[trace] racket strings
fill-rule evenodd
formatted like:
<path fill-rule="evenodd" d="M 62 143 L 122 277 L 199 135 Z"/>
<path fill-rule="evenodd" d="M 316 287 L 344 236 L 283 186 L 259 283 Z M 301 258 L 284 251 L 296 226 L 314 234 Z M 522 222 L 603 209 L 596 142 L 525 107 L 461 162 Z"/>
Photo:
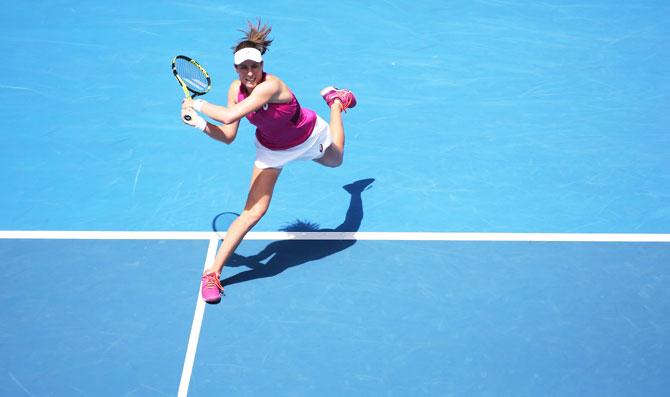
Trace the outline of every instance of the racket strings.
<path fill-rule="evenodd" d="M 205 73 L 192 63 L 183 59 L 176 59 L 175 65 L 177 73 L 188 88 L 193 91 L 199 93 L 206 93 L 209 85 L 208 79 Z"/>

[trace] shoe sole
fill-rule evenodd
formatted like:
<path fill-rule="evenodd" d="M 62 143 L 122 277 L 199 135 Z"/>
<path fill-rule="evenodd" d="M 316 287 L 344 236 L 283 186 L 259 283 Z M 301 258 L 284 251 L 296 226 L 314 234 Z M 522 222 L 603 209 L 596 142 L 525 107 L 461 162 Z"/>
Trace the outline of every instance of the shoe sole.
<path fill-rule="evenodd" d="M 320 92 L 320 96 L 324 97 L 327 94 L 331 91 L 337 90 L 336 88 L 332 86 L 330 86 L 323 88 Z"/>

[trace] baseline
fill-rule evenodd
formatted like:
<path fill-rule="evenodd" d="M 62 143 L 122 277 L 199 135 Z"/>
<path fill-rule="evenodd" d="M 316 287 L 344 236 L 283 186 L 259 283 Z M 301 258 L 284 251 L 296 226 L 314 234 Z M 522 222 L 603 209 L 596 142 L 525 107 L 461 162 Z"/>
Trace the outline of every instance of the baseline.
<path fill-rule="evenodd" d="M 478 241 L 565 242 L 670 242 L 670 234 L 595 233 L 490 233 L 468 232 L 463 233 L 455 232 L 250 232 L 245 236 L 245 240 L 376 240 L 399 241 Z M 76 240 L 80 239 L 89 240 L 204 240 L 221 239 L 225 237 L 225 233 L 207 232 L 149 231 L 0 231 L 0 239 L 69 239 Z"/>

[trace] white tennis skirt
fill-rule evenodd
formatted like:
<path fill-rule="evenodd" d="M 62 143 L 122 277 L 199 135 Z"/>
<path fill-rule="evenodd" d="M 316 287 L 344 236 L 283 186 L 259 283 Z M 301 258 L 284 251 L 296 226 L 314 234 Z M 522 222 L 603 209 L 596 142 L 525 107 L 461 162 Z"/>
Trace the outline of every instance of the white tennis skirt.
<path fill-rule="evenodd" d="M 317 115 L 316 123 L 312 132 L 308 139 L 304 142 L 294 147 L 283 150 L 274 150 L 264 147 L 256 138 L 255 142 L 256 150 L 256 157 L 254 165 L 260 169 L 271 168 L 283 168 L 283 166 L 293 161 L 300 160 L 316 160 L 320 158 L 324 155 L 325 151 L 332 143 L 332 139 L 328 123 Z"/>

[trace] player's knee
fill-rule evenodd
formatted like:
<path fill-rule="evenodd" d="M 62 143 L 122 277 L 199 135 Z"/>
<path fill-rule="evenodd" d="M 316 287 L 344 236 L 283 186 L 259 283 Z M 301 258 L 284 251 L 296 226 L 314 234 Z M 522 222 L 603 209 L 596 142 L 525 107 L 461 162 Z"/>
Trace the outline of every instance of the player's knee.
<path fill-rule="evenodd" d="M 317 160 L 320 163 L 328 167 L 335 168 L 340 166 L 343 162 L 343 158 L 344 154 L 342 149 L 334 144 L 329 146 L 324 155 L 324 156 Z"/>
<path fill-rule="evenodd" d="M 343 158 L 341 156 L 337 158 L 332 160 L 330 166 L 330 167 L 335 168 L 341 166 L 343 162 Z"/>
<path fill-rule="evenodd" d="M 329 156 L 324 156 L 322 163 L 323 164 L 328 167 L 335 168 L 341 166 L 343 162 L 343 154 L 340 152 L 332 152 L 327 155 Z"/>

